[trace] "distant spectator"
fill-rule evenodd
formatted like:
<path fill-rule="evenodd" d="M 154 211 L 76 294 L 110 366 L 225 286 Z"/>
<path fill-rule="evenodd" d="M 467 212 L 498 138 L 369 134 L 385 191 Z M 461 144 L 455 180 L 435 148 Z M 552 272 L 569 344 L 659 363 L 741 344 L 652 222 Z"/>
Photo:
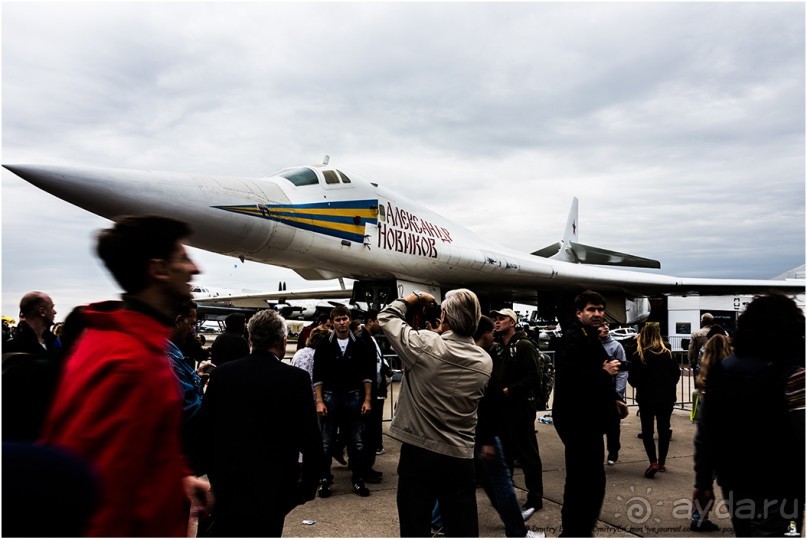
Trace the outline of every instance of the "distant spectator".
<path fill-rule="evenodd" d="M 321 315 L 314 321 L 313 321 L 302 329 L 298 337 L 297 344 L 297 349 L 298 351 L 307 346 L 307 341 L 310 334 L 314 328 L 319 328 L 322 330 L 327 330 L 329 318 L 328 315 Z"/>
<path fill-rule="evenodd" d="M 245 326 L 246 316 L 240 313 L 235 313 L 228 315 L 225 319 L 225 331 L 219 335 L 211 346 L 211 359 L 214 364 L 219 367 L 224 363 L 241 358 L 249 354 L 249 346 L 245 336 Z"/>
<path fill-rule="evenodd" d="M 7 441 L 34 441 L 39 438 L 48 411 L 51 405 L 61 371 L 61 341 L 50 331 L 56 312 L 50 296 L 35 290 L 24 295 L 20 302 L 20 323 L 14 337 L 4 344 L 2 367 L 2 440 Z"/>
<path fill-rule="evenodd" d="M 47 294 L 37 291 L 33 291 L 24 295 L 20 302 L 20 322 L 13 337 L 3 348 L 3 352 L 25 352 L 33 354 L 38 354 L 44 351 L 55 352 L 61 348 L 61 344 L 58 338 L 51 331 L 57 311 L 53 302 Z"/>
<path fill-rule="evenodd" d="M 713 315 L 710 313 L 704 313 L 701 317 L 701 328 L 692 333 L 688 349 L 688 360 L 691 367 L 697 365 L 698 354 L 701 349 L 707 340 L 707 335 L 714 321 Z"/>
<path fill-rule="evenodd" d="M 309 375 L 309 377 L 313 377 L 314 361 L 314 354 L 315 350 L 322 338 L 329 335 L 329 331 L 316 327 L 309 335 L 305 347 L 297 351 L 293 356 L 291 362 L 292 366 L 305 370 Z M 312 384 L 312 394 L 315 403 L 316 401 L 316 394 Z"/>
<path fill-rule="evenodd" d="M 676 399 L 676 389 L 681 373 L 680 368 L 663 342 L 658 323 L 644 325 L 639 335 L 637 351 L 631 361 L 629 369 L 629 382 L 636 390 L 636 400 L 640 408 L 640 415 L 644 447 L 650 464 L 644 472 L 644 477 L 653 478 L 657 472 L 666 472 L 666 462 L 670 441 L 670 422 Z M 654 439 L 654 419 L 658 430 L 658 453 Z"/>
<path fill-rule="evenodd" d="M 606 368 L 612 376 L 616 392 L 624 402 L 628 377 L 628 364 L 626 354 L 622 345 L 610 335 L 610 328 L 607 322 L 603 321 L 598 329 L 600 340 L 608 356 L 607 362 L 617 373 L 611 374 L 609 368 Z M 607 457 L 607 465 L 614 466 L 618 460 L 621 447 L 620 439 L 621 433 L 621 418 L 613 417 L 606 433 Z"/>
<path fill-rule="evenodd" d="M 374 336 L 382 334 L 378 319 L 378 311 L 374 309 L 369 309 L 366 314 L 364 324 L 360 326 L 357 337 L 364 339 L 368 349 L 374 360 L 375 368 L 375 378 L 371 386 L 372 406 L 370 414 L 365 416 L 367 453 L 369 466 L 367 473 L 366 481 L 373 483 L 380 483 L 383 472 L 373 469 L 376 456 L 384 452 L 382 433 L 384 404 L 387 394 L 387 377 L 391 375 L 391 370 L 383 356 L 380 346 Z"/>
<path fill-rule="evenodd" d="M 9 322 L 6 319 L 2 319 L 2 342 L 4 346 L 7 341 L 11 339 L 12 336 L 11 329 Z"/>
<path fill-rule="evenodd" d="M 698 351 L 696 363 L 692 367 L 693 375 L 697 378 L 702 368 L 702 358 L 705 350 L 706 344 L 711 337 L 718 335 L 729 336 L 722 326 L 722 325 L 716 323 L 711 326 L 706 334 L 703 344 Z"/>

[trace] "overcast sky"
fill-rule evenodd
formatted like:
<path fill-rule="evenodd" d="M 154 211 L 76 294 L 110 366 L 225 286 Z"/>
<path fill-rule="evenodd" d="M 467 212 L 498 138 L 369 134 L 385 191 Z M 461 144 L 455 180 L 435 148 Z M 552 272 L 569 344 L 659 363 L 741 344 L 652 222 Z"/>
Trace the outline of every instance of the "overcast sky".
<path fill-rule="evenodd" d="M 532 252 L 560 239 L 572 197 L 579 196 L 581 242 L 661 260 L 665 274 L 704 277 L 771 278 L 805 261 L 805 8 L 803 3 L 234 3 L 2 2 L 2 162 L 99 166 L 236 175 L 261 176 L 286 166 L 320 162 L 329 153 L 332 164 L 385 185 L 506 246 Z M 2 170 L 2 313 L 16 317 L 21 294 L 34 289 L 51 293 L 62 318 L 74 305 L 114 297 L 119 290 L 92 254 L 94 233 L 108 222 L 46 194 Z M 197 281 L 210 286 L 273 291 L 281 279 L 290 287 L 309 286 L 289 270 L 193 251 L 205 273 Z"/>

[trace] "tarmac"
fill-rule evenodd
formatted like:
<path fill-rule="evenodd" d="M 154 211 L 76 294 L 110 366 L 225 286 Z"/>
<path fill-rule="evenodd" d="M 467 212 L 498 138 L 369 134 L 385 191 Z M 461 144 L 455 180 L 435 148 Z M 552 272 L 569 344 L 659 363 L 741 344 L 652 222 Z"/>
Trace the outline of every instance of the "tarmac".
<path fill-rule="evenodd" d="M 667 472 L 659 473 L 652 479 L 644 478 L 643 473 L 648 464 L 642 441 L 637 435 L 641 429 L 636 407 L 631 407 L 629 416 L 622 421 L 620 460 L 613 466 L 605 466 L 607 487 L 599 522 L 595 530 L 595 537 L 714 537 L 735 536 L 724 507 L 718 506 L 709 518 L 720 526 L 720 531 L 705 533 L 692 532 L 689 528 L 690 499 L 694 480 L 693 463 L 693 440 L 695 427 L 690 421 L 688 410 L 675 409 L 671 422 L 673 436 L 667 461 Z M 283 537 L 315 537 L 376 538 L 399 537 L 399 525 L 396 505 L 397 473 L 400 443 L 387 435 L 389 424 L 387 420 L 384 424 L 384 453 L 377 456 L 375 468 L 383 473 L 383 483 L 367 485 L 372 495 L 362 498 L 350 490 L 350 471 L 334 461 L 333 470 L 335 481 L 331 497 L 326 499 L 317 498 L 293 510 L 286 518 Z M 562 500 L 565 477 L 564 448 L 553 426 L 536 421 L 536 430 L 543 466 L 544 506 L 526 523 L 531 530 L 555 538 L 560 534 Z M 504 526 L 480 487 L 477 492 L 480 537 L 504 537 Z M 513 478 L 518 498 L 523 503 L 526 498 L 523 474 L 517 467 Z M 386 399 L 384 419 L 391 419 L 390 405 L 397 400 L 399 383 L 393 383 L 392 399 Z M 543 417 L 544 412 L 539 412 L 537 418 Z"/>

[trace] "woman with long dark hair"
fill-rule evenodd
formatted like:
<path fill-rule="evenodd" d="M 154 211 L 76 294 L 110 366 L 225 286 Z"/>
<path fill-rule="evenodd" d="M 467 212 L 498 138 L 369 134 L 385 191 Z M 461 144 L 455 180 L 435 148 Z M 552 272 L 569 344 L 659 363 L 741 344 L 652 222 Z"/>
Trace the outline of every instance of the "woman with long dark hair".
<path fill-rule="evenodd" d="M 670 421 L 676 398 L 676 390 L 680 375 L 680 369 L 671 352 L 662 341 L 659 324 L 646 324 L 639 334 L 637 345 L 629 370 L 629 382 L 636 390 L 636 400 L 639 406 L 643 441 L 650 465 L 644 472 L 645 477 L 652 478 L 659 471 L 666 471 L 665 464 L 670 442 Z M 654 438 L 654 420 L 656 423 L 659 436 L 657 453 Z"/>

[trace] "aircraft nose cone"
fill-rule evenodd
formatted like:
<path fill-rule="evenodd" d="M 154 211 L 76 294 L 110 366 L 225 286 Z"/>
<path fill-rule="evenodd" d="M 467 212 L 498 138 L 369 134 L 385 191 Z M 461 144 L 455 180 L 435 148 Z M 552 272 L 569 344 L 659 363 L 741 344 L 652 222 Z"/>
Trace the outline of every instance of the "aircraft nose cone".
<path fill-rule="evenodd" d="M 16 175 L 37 186 L 40 187 L 42 183 L 48 184 L 53 180 L 54 174 L 46 167 L 31 165 L 20 165 L 14 164 L 12 165 L 4 164 L 3 167 Z"/>

